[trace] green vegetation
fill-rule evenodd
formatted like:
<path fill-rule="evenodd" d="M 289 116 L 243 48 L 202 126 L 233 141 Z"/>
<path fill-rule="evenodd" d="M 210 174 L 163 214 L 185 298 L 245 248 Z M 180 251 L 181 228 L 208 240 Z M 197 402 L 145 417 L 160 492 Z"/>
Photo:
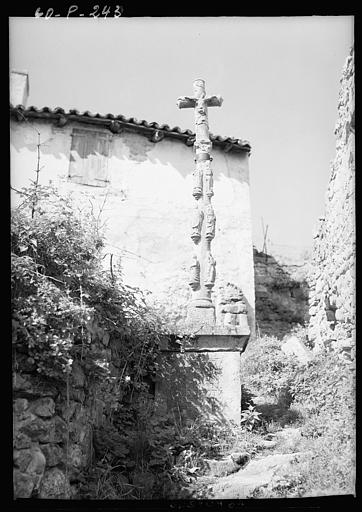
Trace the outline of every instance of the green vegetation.
<path fill-rule="evenodd" d="M 355 454 L 354 438 L 355 428 L 355 363 L 332 352 L 321 352 L 310 362 L 302 366 L 296 358 L 288 357 L 280 350 L 281 342 L 274 337 L 264 337 L 256 341 L 248 347 L 243 362 L 244 385 L 258 397 L 257 411 L 262 412 L 262 428 L 270 432 L 276 432 L 286 426 L 299 427 L 302 435 L 297 444 L 292 447 L 292 451 L 310 452 L 307 461 L 296 464 L 293 473 L 284 485 L 260 490 L 255 497 L 298 497 L 318 495 L 354 494 Z"/>
<path fill-rule="evenodd" d="M 69 196 L 62 196 L 56 189 L 34 185 L 22 191 L 22 204 L 11 212 L 13 367 L 15 372 L 32 374 L 59 387 L 69 385 L 70 375 L 75 362 L 87 376 L 89 396 L 96 389 L 97 396 L 104 404 L 105 418 L 101 428 L 94 428 L 93 444 L 94 454 L 91 466 L 85 470 L 79 486 L 79 497 L 105 499 L 130 499 L 177 496 L 193 479 L 202 466 L 202 457 L 215 455 L 224 449 L 223 441 L 229 437 L 228 429 L 202 423 L 185 423 L 171 412 L 161 415 L 149 390 L 153 379 L 166 377 L 163 372 L 170 370 L 159 365 L 160 342 L 169 335 L 167 320 L 147 304 L 141 290 L 128 287 L 123 282 L 120 264 L 105 265 L 104 242 L 97 218 L 93 216 L 91 211 L 81 212 Z"/>
<path fill-rule="evenodd" d="M 23 202 L 11 215 L 13 344 L 13 371 L 35 374 L 46 380 L 65 386 L 75 361 L 83 370 L 89 381 L 97 385 L 98 396 L 105 404 L 105 417 L 102 428 L 94 429 L 94 456 L 91 466 L 84 472 L 78 497 L 105 499 L 128 499 L 192 497 L 188 488 L 205 470 L 205 459 L 223 456 L 235 450 L 242 450 L 254 455 L 262 450 L 259 445 L 266 433 L 274 433 L 289 425 L 301 427 L 302 437 L 293 450 L 312 452 L 309 462 L 299 463 L 283 485 L 261 490 L 256 497 L 305 496 L 354 492 L 354 364 L 331 353 L 322 353 L 304 367 L 280 351 L 280 341 L 272 337 L 263 337 L 250 344 L 242 357 L 244 381 L 242 425 L 234 429 L 205 422 L 185 422 L 171 411 L 163 414 L 157 409 L 147 379 L 163 378 L 165 369 L 159 366 L 160 342 L 169 335 L 167 319 L 148 305 L 142 292 L 124 285 L 120 263 L 105 266 L 104 242 L 97 219 L 88 212 L 79 212 L 69 197 L 62 197 L 54 188 L 36 185 L 22 191 Z"/>
<path fill-rule="evenodd" d="M 53 188 L 36 186 L 37 203 L 34 209 L 33 196 L 36 190 L 31 188 L 24 191 L 26 199 L 19 208 L 13 211 L 11 222 L 13 330 L 13 343 L 16 355 L 29 357 L 37 371 L 41 376 L 62 380 L 76 358 L 89 373 L 102 380 L 107 377 L 111 381 L 112 369 L 110 359 L 110 350 L 117 351 L 117 360 L 124 369 L 124 375 L 129 376 L 134 386 L 138 386 L 142 372 L 153 369 L 157 344 L 164 329 L 155 312 L 149 310 L 140 291 L 123 285 L 120 266 L 105 269 L 102 264 L 103 258 L 102 249 L 104 244 L 97 221 L 89 212 L 77 213 L 71 198 L 62 196 Z M 129 392 L 125 381 L 120 393 Z M 14 364 L 20 364 L 19 358 Z"/>

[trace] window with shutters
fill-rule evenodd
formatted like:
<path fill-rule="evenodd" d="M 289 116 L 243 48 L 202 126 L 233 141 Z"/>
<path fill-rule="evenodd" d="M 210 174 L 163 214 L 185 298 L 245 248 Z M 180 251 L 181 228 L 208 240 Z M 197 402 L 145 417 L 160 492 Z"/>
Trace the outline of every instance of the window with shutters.
<path fill-rule="evenodd" d="M 110 145 L 110 137 L 107 133 L 75 128 L 73 129 L 70 155 L 69 180 L 75 183 L 92 186 L 104 187 L 109 183 L 108 174 L 108 161 Z"/>

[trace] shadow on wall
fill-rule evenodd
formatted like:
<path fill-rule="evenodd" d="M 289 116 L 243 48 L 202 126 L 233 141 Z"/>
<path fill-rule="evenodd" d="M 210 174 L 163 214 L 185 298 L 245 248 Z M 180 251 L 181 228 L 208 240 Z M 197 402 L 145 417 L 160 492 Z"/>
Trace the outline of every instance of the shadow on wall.
<path fill-rule="evenodd" d="M 139 163 L 148 161 L 152 164 L 171 166 L 177 170 L 184 178 L 192 173 L 194 169 L 194 151 L 193 146 L 186 146 L 184 142 L 174 139 L 166 138 L 156 143 L 151 141 L 145 136 L 138 133 L 124 131 L 121 135 L 116 135 L 106 130 L 88 126 L 89 136 L 89 143 L 87 147 L 86 155 L 78 155 L 79 159 L 98 154 L 95 142 L 99 133 L 109 135 L 111 139 L 109 158 L 115 159 L 119 161 L 131 161 Z M 62 131 L 60 127 L 53 131 L 51 122 L 35 123 L 18 123 L 14 122 L 11 134 L 11 143 L 14 149 L 18 152 L 25 148 L 34 153 L 34 162 L 36 162 L 37 145 L 37 135 L 35 128 L 40 132 L 42 141 L 44 141 L 40 149 L 42 155 L 50 155 L 59 160 L 70 160 L 72 129 L 85 127 L 80 123 L 69 123 Z M 249 182 L 248 172 L 241 163 L 243 156 L 242 152 L 226 154 L 223 150 L 213 148 L 214 163 L 212 167 L 215 181 L 225 178 L 224 167 L 227 171 L 227 177 L 243 182 Z M 27 142 L 28 130 L 34 135 L 33 142 Z M 125 155 L 125 148 L 129 150 Z M 245 153 L 244 158 L 248 158 Z"/>
<path fill-rule="evenodd" d="M 160 365 L 159 379 L 156 383 L 156 402 L 159 412 L 172 412 L 177 422 L 184 426 L 189 421 L 199 419 L 200 417 L 218 424 L 223 424 L 227 421 L 221 411 L 221 405 L 219 401 L 213 394 L 213 383 L 220 374 L 220 370 L 215 366 L 206 353 L 196 353 L 186 352 L 182 353 L 164 353 Z"/>
<path fill-rule="evenodd" d="M 309 320 L 308 301 L 309 290 L 307 282 L 305 278 L 295 279 L 288 271 L 286 265 L 282 266 L 276 261 L 274 257 L 262 252 L 258 252 L 254 247 L 255 300 L 257 335 L 273 335 L 280 339 L 290 331 L 292 327 L 298 324 L 303 325 Z"/>

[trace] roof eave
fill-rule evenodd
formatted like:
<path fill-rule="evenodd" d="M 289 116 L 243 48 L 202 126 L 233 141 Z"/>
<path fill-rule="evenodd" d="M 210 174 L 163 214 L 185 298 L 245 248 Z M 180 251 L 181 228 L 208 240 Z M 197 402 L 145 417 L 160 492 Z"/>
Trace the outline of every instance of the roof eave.
<path fill-rule="evenodd" d="M 21 105 L 16 106 L 10 105 L 10 115 L 18 121 L 29 118 L 39 118 L 56 122 L 60 128 L 70 121 L 106 127 L 113 133 L 119 133 L 124 129 L 140 133 L 147 136 L 154 142 L 158 142 L 165 137 L 183 140 L 189 146 L 193 145 L 195 138 L 195 134 L 189 130 L 182 130 L 177 127 L 173 129 L 158 127 L 158 123 L 147 123 L 147 121 L 133 121 L 133 118 L 127 119 L 120 115 L 116 116 L 109 114 L 102 116 L 98 114 L 83 113 L 83 114 L 72 111 L 66 112 L 60 108 L 56 108 L 52 110 L 47 107 L 40 109 L 33 107 L 25 108 Z M 226 137 L 215 136 L 210 133 L 210 139 L 214 146 L 220 147 L 226 152 L 247 152 L 250 156 L 251 147 L 248 141 Z"/>

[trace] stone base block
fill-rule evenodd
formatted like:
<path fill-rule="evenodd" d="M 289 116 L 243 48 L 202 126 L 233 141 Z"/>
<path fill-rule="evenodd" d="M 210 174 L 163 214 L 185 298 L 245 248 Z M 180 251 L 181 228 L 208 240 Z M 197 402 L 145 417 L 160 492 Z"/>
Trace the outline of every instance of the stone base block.
<path fill-rule="evenodd" d="M 224 424 L 229 422 L 239 425 L 241 414 L 241 370 L 240 361 L 241 355 L 239 351 L 230 351 L 228 352 L 186 352 L 182 353 L 162 352 L 161 359 L 162 377 L 156 385 L 156 403 L 163 413 L 172 412 L 177 419 L 184 423 L 188 420 L 204 419 L 215 423 Z"/>
<path fill-rule="evenodd" d="M 187 313 L 187 321 L 190 325 L 194 326 L 198 329 L 202 326 L 205 328 L 212 328 L 215 324 L 215 307 L 211 304 L 210 306 L 198 307 L 192 305 L 188 308 Z"/>

